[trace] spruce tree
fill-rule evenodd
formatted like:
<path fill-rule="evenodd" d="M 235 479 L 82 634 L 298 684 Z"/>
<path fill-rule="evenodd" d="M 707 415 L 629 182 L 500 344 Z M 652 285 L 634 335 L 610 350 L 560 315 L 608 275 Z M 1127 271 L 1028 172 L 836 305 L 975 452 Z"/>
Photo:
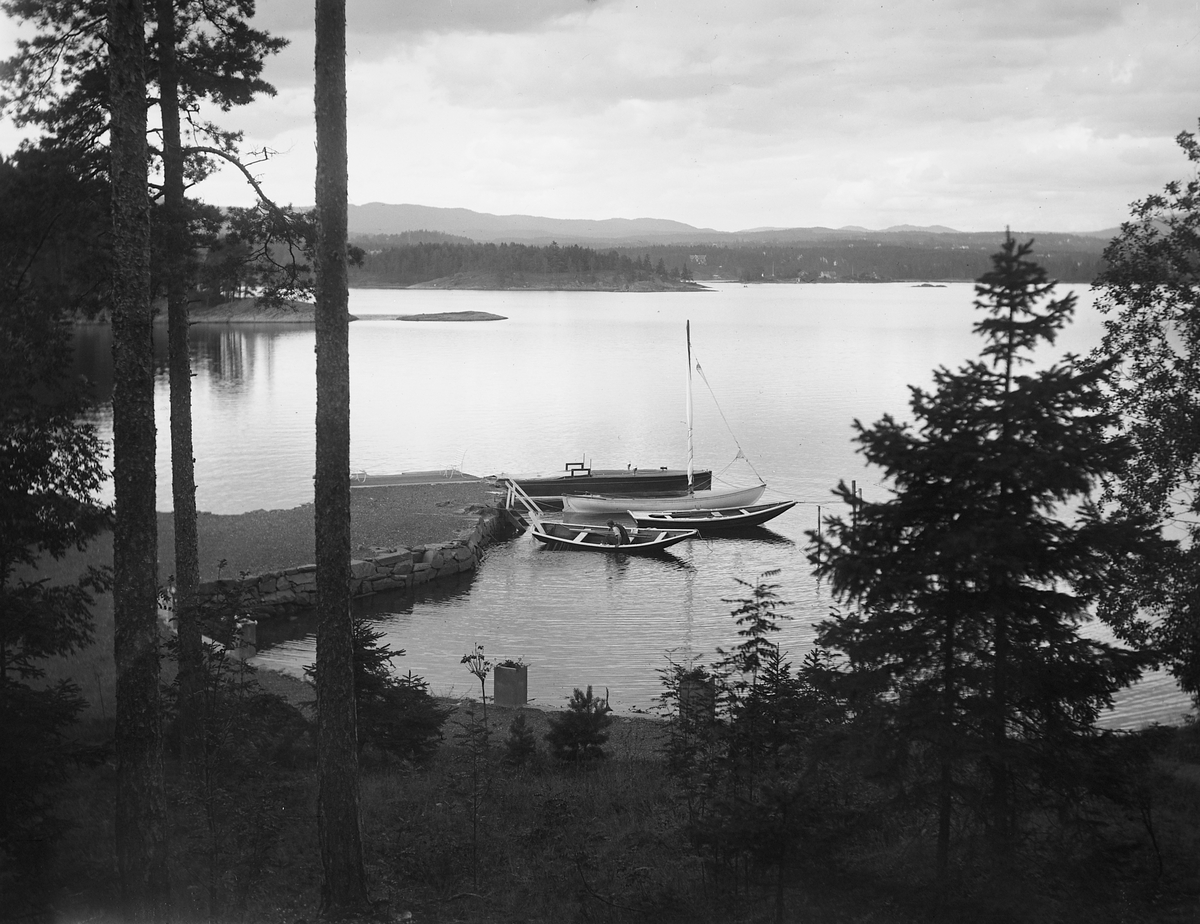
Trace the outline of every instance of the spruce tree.
<path fill-rule="evenodd" d="M 1037 791 L 1038 773 L 1061 774 L 1075 745 L 1095 733 L 1095 722 L 1115 691 L 1137 678 L 1143 660 L 1134 653 L 1082 637 L 1079 630 L 1099 596 L 1120 585 L 1119 562 L 1162 545 L 1144 519 L 1104 515 L 1095 502 L 1099 486 L 1126 464 L 1130 444 L 1111 435 L 1117 421 L 1102 399 L 1108 367 L 1083 368 L 1073 355 L 1043 371 L 1022 372 L 1039 346 L 1049 345 L 1073 314 L 1075 297 L 1051 298 L 1054 285 L 1031 256 L 1032 242 L 1019 245 L 1009 236 L 976 286 L 976 308 L 984 315 L 973 327 L 984 343 L 980 357 L 956 370 L 936 369 L 933 391 L 911 388 L 911 424 L 887 415 L 870 427 L 854 422 L 861 455 L 881 472 L 891 494 L 880 501 L 858 501 L 843 482 L 834 492 L 856 508 L 851 520 L 831 519 L 817 569 L 847 611 L 820 625 L 818 643 L 845 656 L 844 690 L 866 709 L 881 711 L 908 755 L 928 762 L 938 811 L 938 869 L 945 874 L 954 806 L 965 800 L 983 819 L 998 855 L 1004 856 L 1013 842 L 1017 792 Z"/>
<path fill-rule="evenodd" d="M 607 697 L 602 699 L 594 695 L 590 684 L 585 692 L 575 687 L 566 711 L 552 715 L 549 719 L 549 730 L 545 736 L 553 756 L 561 760 L 577 764 L 605 758 L 604 746 L 608 739 L 608 729 L 612 722 L 611 711 Z"/>

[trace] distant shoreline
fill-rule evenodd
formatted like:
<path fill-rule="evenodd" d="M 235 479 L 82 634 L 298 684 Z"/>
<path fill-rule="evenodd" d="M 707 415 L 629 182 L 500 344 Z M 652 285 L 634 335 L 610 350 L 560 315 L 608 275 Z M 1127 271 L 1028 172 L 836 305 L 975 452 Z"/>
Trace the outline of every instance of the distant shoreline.
<path fill-rule="evenodd" d="M 189 324 L 221 324 L 234 323 L 315 325 L 315 305 L 310 302 L 290 301 L 281 306 L 258 306 L 254 298 L 249 297 L 213 306 L 192 305 L 189 309 Z M 168 319 L 165 303 L 160 299 L 155 302 L 155 314 L 152 322 L 156 325 L 167 325 Z M 111 324 L 111 316 L 106 311 L 94 318 L 75 318 L 75 324 Z M 357 320 L 356 316 L 350 315 L 350 320 Z"/>
<path fill-rule="evenodd" d="M 189 310 L 189 323 L 271 323 L 315 324 L 315 304 L 310 302 L 290 301 L 281 306 L 259 306 L 254 298 L 250 297 L 214 306 L 192 306 Z M 155 323 L 166 323 L 166 313 L 161 311 L 155 318 Z M 352 315 L 351 320 L 357 319 Z"/>
<path fill-rule="evenodd" d="M 403 285 L 354 281 L 351 288 L 408 290 L 422 289 L 497 291 L 587 291 L 610 292 L 700 292 L 713 290 L 698 283 L 659 278 L 627 282 L 599 276 L 588 278 L 558 274 L 519 274 L 505 284 L 494 274 L 456 274 L 452 276 L 412 285 Z M 192 305 L 189 309 L 189 324 L 315 324 L 315 306 L 312 302 L 289 301 L 280 306 L 260 306 L 252 296 L 213 306 Z M 507 319 L 487 312 L 469 311 L 396 316 L 394 320 L 415 321 L 486 321 Z M 82 325 L 112 323 L 107 311 L 93 318 L 76 318 L 74 323 Z M 166 324 L 168 319 L 164 300 L 155 301 L 154 324 Z M 359 320 L 350 314 L 349 321 Z"/>
<path fill-rule="evenodd" d="M 496 272 L 466 272 L 408 285 L 361 279 L 351 280 L 354 288 L 421 290 L 426 289 L 499 291 L 595 291 L 618 292 L 703 292 L 712 290 L 698 283 L 656 276 L 649 279 L 631 280 L 609 271 L 599 271 L 590 274 L 517 272 L 504 274 Z"/>

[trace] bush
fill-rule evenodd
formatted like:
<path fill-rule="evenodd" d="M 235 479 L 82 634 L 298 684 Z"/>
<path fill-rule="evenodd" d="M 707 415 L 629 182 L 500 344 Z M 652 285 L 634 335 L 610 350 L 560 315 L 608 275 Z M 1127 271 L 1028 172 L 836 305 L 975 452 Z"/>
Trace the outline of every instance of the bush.
<path fill-rule="evenodd" d="M 505 762 L 514 767 L 523 767 L 532 762 L 536 757 L 537 750 L 535 737 L 528 725 L 524 714 L 518 714 L 510 723 L 508 736 L 505 742 Z"/>
<path fill-rule="evenodd" d="M 176 838 L 190 846 L 175 860 L 175 876 L 190 887 L 183 889 L 190 912 L 218 920 L 233 914 L 244 914 L 266 869 L 276 860 L 287 816 L 297 796 L 296 776 L 282 771 L 312 763 L 311 726 L 299 709 L 259 686 L 254 668 L 216 644 L 205 644 L 201 666 L 203 731 L 199 753 L 170 784 L 170 795 L 176 809 Z M 178 682 L 165 691 L 167 740 L 174 743 L 178 738 Z M 177 638 L 167 643 L 168 653 L 177 657 Z"/>
<path fill-rule="evenodd" d="M 592 687 L 588 686 L 586 693 L 576 688 L 568 703 L 568 711 L 549 718 L 550 730 L 545 737 L 550 746 L 552 755 L 559 759 L 576 763 L 606 758 L 603 746 L 609 738 L 606 730 L 611 724 L 611 710 L 607 697 L 601 699 L 593 695 Z"/>
<path fill-rule="evenodd" d="M 354 676 L 359 752 L 369 745 L 392 755 L 416 762 L 424 761 L 433 754 L 442 739 L 442 727 L 450 711 L 438 706 L 424 679 L 409 672 L 403 676 L 394 676 L 390 661 L 405 654 L 404 649 L 393 651 L 388 644 L 378 644 L 384 633 L 374 629 L 368 621 L 360 618 L 354 622 Z M 304 669 L 311 682 L 315 680 L 315 665 Z"/>

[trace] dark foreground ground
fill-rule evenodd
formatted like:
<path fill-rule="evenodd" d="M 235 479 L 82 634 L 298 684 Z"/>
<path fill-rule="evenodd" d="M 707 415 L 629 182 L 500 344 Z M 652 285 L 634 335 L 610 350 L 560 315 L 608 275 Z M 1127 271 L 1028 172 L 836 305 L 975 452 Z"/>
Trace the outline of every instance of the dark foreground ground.
<path fill-rule="evenodd" d="M 740 813 L 733 812 L 714 841 L 705 834 L 707 778 L 669 773 L 662 720 L 617 717 L 605 745 L 606 759 L 584 767 L 553 759 L 545 739 L 552 712 L 488 707 L 486 742 L 475 732 L 483 715 L 478 701 L 441 702 L 451 712 L 442 728 L 443 739 L 429 759 L 413 763 L 368 746 L 362 758 L 361 815 L 366 868 L 374 910 L 356 920 L 379 922 L 646 922 L 656 924 L 792 921 L 816 924 L 907 924 L 973 921 L 982 924 L 1190 924 L 1200 917 L 1200 739 L 1195 729 L 1144 733 L 1156 741 L 1145 766 L 1112 772 L 1125 777 L 1113 798 L 1090 798 L 1067 814 L 1027 817 L 1018 853 L 1006 867 L 990 863 L 965 808 L 955 831 L 950 879 L 941 890 L 934 880 L 928 793 L 902 779 L 849 773 L 815 813 L 789 822 L 796 839 L 782 865 L 752 859 L 771 845 L 760 839 L 732 849 Z M 295 678 L 260 670 L 249 683 L 235 677 L 227 693 L 246 707 L 214 726 L 212 765 L 199 782 L 181 773 L 169 734 L 166 770 L 174 921 L 309 924 L 318 921 L 322 872 L 316 824 L 317 789 L 309 707 L 314 691 Z M 116 766 L 110 749 L 103 761 L 74 773 L 46 811 L 66 824 L 33 889 L 36 907 L 18 900 L 13 870 L 0 869 L 0 920 L 122 922 L 113 845 Z M 464 482 L 354 490 L 353 539 L 355 550 L 442 541 L 473 525 L 477 506 L 490 500 L 489 484 Z M 205 577 L 213 577 L 222 558 L 224 576 L 312 562 L 312 505 L 290 509 L 201 518 L 201 562 Z M 84 732 L 106 746 L 112 732 L 112 605 L 108 598 L 97 602 L 97 645 L 59 668 L 59 676 L 76 676 L 94 704 Z M 519 765 L 510 760 L 507 742 L 518 717 L 528 726 L 537 750 Z M 107 538 L 57 568 L 64 576 L 112 558 Z M 171 516 L 160 517 L 163 577 L 170 571 Z M 257 698 L 257 686 L 300 710 L 280 709 Z M 869 813 L 851 811 L 859 800 L 874 807 Z M 846 824 L 831 823 L 846 808 Z"/>

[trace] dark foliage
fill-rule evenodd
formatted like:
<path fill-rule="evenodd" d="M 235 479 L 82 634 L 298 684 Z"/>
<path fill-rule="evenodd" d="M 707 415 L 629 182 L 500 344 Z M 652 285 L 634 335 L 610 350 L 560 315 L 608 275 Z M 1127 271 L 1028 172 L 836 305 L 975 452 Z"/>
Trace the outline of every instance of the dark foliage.
<path fill-rule="evenodd" d="M 177 853 L 174 875 L 178 882 L 192 882 L 193 888 L 184 891 L 188 913 L 214 920 L 245 914 L 254 891 L 273 860 L 298 791 L 294 777 L 282 771 L 313 766 L 312 725 L 294 706 L 259 686 L 255 669 L 220 646 L 209 644 L 204 647 L 200 673 L 203 708 L 202 748 L 195 763 L 169 785 L 175 809 L 173 838 L 189 847 Z M 165 715 L 168 743 L 178 744 L 179 699 L 177 687 L 167 691 Z M 236 616 L 226 605 L 225 611 L 208 613 L 214 623 L 228 623 Z M 168 643 L 168 655 L 176 656 L 177 642 Z"/>
<path fill-rule="evenodd" d="M 35 27 L 35 35 L 17 42 L 17 53 L 3 64 L 1 106 L 18 124 L 39 126 L 52 135 L 56 146 L 73 150 L 81 157 L 80 166 L 92 176 L 104 176 L 109 168 L 101 145 L 108 128 L 109 110 L 108 50 L 105 39 L 107 0 L 6 0 L 0 5 L 9 16 Z M 222 111 L 249 103 L 258 94 L 274 95 L 275 89 L 261 77 L 265 59 L 288 44 L 248 25 L 255 12 L 254 0 L 212 0 L 175 4 L 180 109 L 189 135 L 197 140 L 188 149 L 187 176 L 194 183 L 215 170 L 213 156 L 233 155 L 241 134 L 223 130 L 202 115 L 202 102 Z M 147 73 L 147 98 L 157 100 L 157 27 L 150 15 L 152 29 L 147 41 L 152 64 Z"/>
<path fill-rule="evenodd" d="M 396 757 L 416 762 L 426 761 L 435 751 L 442 739 L 442 727 L 450 712 L 447 708 L 439 706 L 422 678 L 411 673 L 399 676 L 392 672 L 391 661 L 406 654 L 403 650 L 393 651 L 389 645 L 378 643 L 385 633 L 375 629 L 367 619 L 354 619 L 354 685 L 357 714 L 358 745 L 360 754 L 369 746 Z M 309 666 L 304 670 L 311 681 L 316 679 L 316 666 Z"/>
<path fill-rule="evenodd" d="M 607 729 L 612 723 L 608 701 L 593 695 L 592 687 L 588 686 L 586 692 L 576 688 L 568 702 L 568 709 L 564 712 L 553 714 L 549 720 L 550 729 L 545 737 L 550 746 L 550 752 L 557 759 L 578 764 L 605 758 L 604 746 L 608 739 Z"/>
<path fill-rule="evenodd" d="M 69 732 L 86 705 L 75 683 L 42 684 L 45 659 L 77 652 L 92 642 L 92 607 L 95 595 L 110 589 L 110 570 L 89 568 L 73 583 L 54 585 L 33 576 L 39 561 L 82 549 L 110 524 L 110 511 L 94 499 L 104 479 L 104 449 L 94 426 L 86 422 L 87 382 L 70 380 L 71 349 L 67 310 L 90 304 L 98 282 L 62 252 L 70 250 L 104 213 L 91 187 L 60 158 L 29 151 L 0 164 L 0 871 L 0 890 L 19 908 L 32 897 L 64 824 L 54 813 L 53 795 L 79 764 L 95 761 L 101 752 L 72 740 Z"/>
<path fill-rule="evenodd" d="M 378 233 L 373 234 L 351 233 L 350 240 L 357 246 L 369 253 L 412 245 L 434 243 L 470 245 L 474 243 L 470 238 L 441 232 L 422 230 L 416 230 L 390 234 Z"/>
<path fill-rule="evenodd" d="M 510 723 L 507 737 L 504 742 L 505 752 L 504 760 L 511 766 L 519 768 L 525 767 L 534 761 L 537 755 L 536 738 L 532 730 L 528 725 L 524 714 L 517 714 Z"/>
<path fill-rule="evenodd" d="M 79 172 L 75 153 L 65 149 L 25 147 L 0 163 L 0 275 L 7 299 L 42 300 L 29 308 L 36 313 L 94 316 L 107 306 L 109 275 L 108 230 L 109 222 L 108 189 L 104 184 Z M 5 336 L 19 336 L 20 322 L 12 318 Z M 61 342 L 54 347 L 61 352 Z"/>
<path fill-rule="evenodd" d="M 984 341 L 981 358 L 956 371 L 936 370 L 934 392 L 912 388 L 912 425 L 886 416 L 871 427 L 855 424 L 865 460 L 882 470 L 892 494 L 880 502 L 859 501 L 843 483 L 835 493 L 855 509 L 850 520 L 832 519 L 817 571 L 831 582 L 836 599 L 855 608 L 821 624 L 818 641 L 846 659 L 837 687 L 857 712 L 890 737 L 891 766 L 931 798 L 937 820 L 939 873 L 947 874 L 951 833 L 981 827 L 997 856 L 1005 856 L 1019 838 L 1022 818 L 1055 803 L 1095 733 L 1095 722 L 1116 691 L 1137 677 L 1145 660 L 1137 654 L 1084 637 L 1078 630 L 1097 600 L 1122 586 L 1125 562 L 1165 548 L 1146 518 L 1104 514 L 1095 504 L 1103 480 L 1120 471 L 1130 451 L 1127 441 L 1111 438 L 1117 419 L 1102 398 L 1106 368 L 1082 369 L 1073 357 L 1040 372 L 1020 374 L 1036 346 L 1051 343 L 1073 312 L 1073 298 L 1045 301 L 1054 287 L 1031 257 L 1032 246 L 1008 239 L 977 286 L 977 307 L 986 314 L 974 327 Z"/>
<path fill-rule="evenodd" d="M 1110 494 L 1132 516 L 1150 516 L 1185 538 L 1177 548 L 1129 564 L 1139 580 L 1104 602 L 1101 613 L 1123 639 L 1159 652 L 1186 691 L 1200 696 L 1200 503 L 1196 489 L 1200 471 L 1200 232 L 1200 182 L 1194 170 L 1200 162 L 1200 141 L 1194 133 L 1182 132 L 1176 139 L 1193 169 L 1190 180 L 1169 182 L 1163 191 L 1133 204 L 1131 217 L 1104 251 L 1108 266 L 1096 281 L 1101 293 L 1096 306 L 1107 315 L 1104 341 L 1091 360 L 1098 365 L 1114 365 L 1118 375 L 1108 394 L 1135 449 L 1128 468 Z"/>
<path fill-rule="evenodd" d="M 730 894 L 749 884 L 769 885 L 773 894 L 776 920 L 783 920 L 785 889 L 815 870 L 832 868 L 865 809 L 864 795 L 837 743 L 848 716 L 844 704 L 828 692 L 829 657 L 822 651 L 812 651 L 796 670 L 772 640 L 787 608 L 769 571 L 754 582 L 737 579 L 746 595 L 728 599 L 741 641 L 712 665 L 687 667 L 672 663 L 663 674 L 663 701 L 669 712 L 668 766 L 679 787 L 687 814 L 686 830 L 694 849 L 712 864 L 720 888 Z"/>
<path fill-rule="evenodd" d="M 622 244 L 605 250 L 578 244 L 479 243 L 434 232 L 406 232 L 402 235 L 355 235 L 355 242 L 367 251 L 362 268 L 350 276 L 357 285 L 409 285 L 459 273 L 496 273 L 501 280 L 529 274 L 558 273 L 586 278 L 595 273 L 614 273 L 629 282 L 660 276 L 686 280 L 737 279 L 746 282 L 883 282 L 901 280 L 970 281 L 987 271 L 995 237 L 982 235 L 926 235 L 919 241 L 901 243 L 886 239 L 819 239 L 787 244 L 769 240 L 760 245 L 694 243 L 631 247 Z M 1035 256 L 1041 264 L 1065 282 L 1090 282 L 1104 267 L 1101 238 L 1050 235 Z"/>
<path fill-rule="evenodd" d="M 599 273 L 614 273 L 628 282 L 647 280 L 655 276 L 690 277 L 686 262 L 669 272 L 661 259 L 656 270 L 647 255 L 629 256 L 614 250 L 602 252 L 577 245 L 561 247 L 556 242 L 544 247 L 512 243 L 493 244 L 451 243 L 437 241 L 366 251 L 360 268 L 351 272 L 351 283 L 359 285 L 409 285 L 468 272 L 495 274 L 501 282 L 513 280 L 523 274 L 562 274 L 587 278 Z"/>
<path fill-rule="evenodd" d="M 214 305 L 249 296 L 255 297 L 260 305 L 278 306 L 294 299 L 312 298 L 312 250 L 315 245 L 314 213 L 266 204 L 251 208 L 230 208 L 224 212 L 221 233 L 214 236 L 197 273 L 197 297 L 205 304 Z"/>

